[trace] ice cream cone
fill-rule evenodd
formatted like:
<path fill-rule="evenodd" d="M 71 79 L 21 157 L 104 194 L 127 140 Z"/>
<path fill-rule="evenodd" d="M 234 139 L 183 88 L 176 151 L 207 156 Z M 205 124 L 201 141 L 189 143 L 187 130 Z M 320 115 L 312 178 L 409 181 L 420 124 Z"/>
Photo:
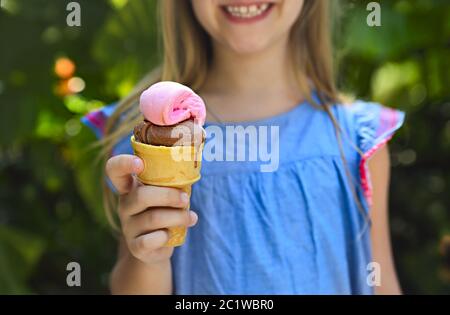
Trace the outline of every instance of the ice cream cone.
<path fill-rule="evenodd" d="M 190 198 L 192 184 L 200 179 L 201 160 L 202 156 L 203 144 L 199 147 L 191 146 L 176 146 L 172 147 L 162 146 L 156 146 L 142 143 L 135 141 L 134 136 L 131 136 L 131 143 L 135 154 L 143 160 L 144 164 L 144 169 L 138 176 L 139 180 L 145 184 L 150 185 L 179 188 L 188 194 Z M 165 246 L 173 247 L 182 245 L 185 240 L 187 229 L 185 226 L 169 227 L 169 239 Z M 186 209 L 188 211 L 189 205 Z"/>

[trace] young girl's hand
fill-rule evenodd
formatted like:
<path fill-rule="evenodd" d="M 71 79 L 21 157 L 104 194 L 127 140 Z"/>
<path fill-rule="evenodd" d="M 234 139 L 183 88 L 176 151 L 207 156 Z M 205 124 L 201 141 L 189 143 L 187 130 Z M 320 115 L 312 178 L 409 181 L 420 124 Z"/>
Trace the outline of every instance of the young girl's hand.
<path fill-rule="evenodd" d="M 178 189 L 146 185 L 140 183 L 132 174 L 139 174 L 143 169 L 143 163 L 141 159 L 133 155 L 118 155 L 109 159 L 106 164 L 106 173 L 119 194 L 119 206 L 118 213 L 124 238 L 129 251 L 136 259 L 148 264 L 157 263 L 170 258 L 173 252 L 173 247 L 163 247 L 169 238 L 167 227 L 184 225 L 189 227 L 195 225 L 198 216 L 192 211 L 183 211 L 189 203 L 189 198 L 187 194 Z"/>

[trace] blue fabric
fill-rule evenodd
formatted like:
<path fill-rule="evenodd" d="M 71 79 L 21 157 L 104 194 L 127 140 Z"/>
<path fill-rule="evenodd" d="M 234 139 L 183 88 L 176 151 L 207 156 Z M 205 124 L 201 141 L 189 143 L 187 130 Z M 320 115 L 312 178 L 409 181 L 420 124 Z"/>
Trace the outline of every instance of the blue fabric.
<path fill-rule="evenodd" d="M 279 144 L 280 156 L 278 171 L 272 172 L 260 172 L 262 161 L 248 162 L 202 161 L 202 179 L 192 187 L 191 208 L 199 214 L 198 224 L 189 230 L 186 242 L 183 246 L 176 248 L 172 257 L 174 289 L 175 294 L 371 294 L 374 290 L 365 282 L 368 275 L 367 266 L 371 260 L 370 227 L 356 205 L 341 157 L 333 125 L 327 114 L 304 102 L 288 112 L 268 119 L 240 124 L 244 126 L 279 126 L 279 139 L 272 139 L 271 145 Z M 364 211 L 369 211 L 359 183 L 359 165 L 362 159 L 355 147 L 366 153 L 384 137 L 390 136 L 403 123 L 404 113 L 372 103 L 358 102 L 353 106 L 336 105 L 331 108 L 343 132 L 343 149 L 355 188 L 363 203 Z M 239 125 L 231 124 L 206 123 L 206 130 L 221 130 L 225 133 L 226 126 Z M 393 124 L 384 124 L 381 118 L 386 111 L 393 113 Z M 214 134 L 208 133 L 206 144 L 218 140 Z M 122 146 L 123 153 L 132 153 L 129 143 L 126 148 Z"/>

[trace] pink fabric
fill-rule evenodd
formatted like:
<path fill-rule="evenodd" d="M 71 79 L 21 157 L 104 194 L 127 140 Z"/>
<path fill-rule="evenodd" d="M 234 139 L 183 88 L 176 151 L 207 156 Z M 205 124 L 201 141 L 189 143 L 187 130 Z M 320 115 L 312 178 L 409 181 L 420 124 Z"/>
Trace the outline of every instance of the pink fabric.
<path fill-rule="evenodd" d="M 370 174 L 368 166 L 368 161 L 373 155 L 376 152 L 388 142 L 392 137 L 388 137 L 377 145 L 373 147 L 370 151 L 363 155 L 360 165 L 359 170 L 360 168 L 361 184 L 363 189 L 364 195 L 370 208 L 372 205 L 372 186 L 370 178 Z"/>
<path fill-rule="evenodd" d="M 363 189 L 363 192 L 369 207 L 371 207 L 373 203 L 372 197 L 373 195 L 372 188 L 372 184 L 370 178 L 370 174 L 367 161 L 381 148 L 392 138 L 393 134 L 391 134 L 376 144 L 369 150 L 363 154 L 359 167 L 361 180 L 361 184 Z M 382 110 L 381 115 L 383 117 L 382 122 L 389 122 L 385 125 L 381 124 L 378 131 L 377 129 L 377 134 L 379 135 L 387 130 L 393 129 L 396 125 L 398 123 L 397 112 L 388 108 Z M 389 117 L 383 116 L 384 115 L 389 115 Z"/>
<path fill-rule="evenodd" d="M 107 118 L 101 110 L 97 110 L 99 111 L 92 112 L 88 114 L 84 117 L 86 123 L 90 124 L 90 125 L 96 132 L 98 137 L 103 136 Z"/>
<path fill-rule="evenodd" d="M 141 94 L 140 101 L 140 109 L 145 118 L 149 121 L 157 125 L 173 125 L 190 118 L 194 118 L 199 124 L 203 125 L 205 121 L 206 113 L 205 105 L 202 99 L 194 92 L 190 88 L 175 82 L 164 81 L 155 84 L 151 86 Z"/>

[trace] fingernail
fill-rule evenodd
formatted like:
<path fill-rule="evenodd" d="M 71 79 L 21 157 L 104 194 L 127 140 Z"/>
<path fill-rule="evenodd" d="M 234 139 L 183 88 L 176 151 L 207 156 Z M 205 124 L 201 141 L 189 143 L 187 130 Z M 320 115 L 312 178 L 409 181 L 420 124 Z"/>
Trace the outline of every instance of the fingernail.
<path fill-rule="evenodd" d="M 181 193 L 181 197 L 180 197 L 182 202 L 185 204 L 187 204 L 189 201 L 189 195 L 187 193 L 183 192 Z"/>
<path fill-rule="evenodd" d="M 136 172 L 138 172 L 142 169 L 143 165 L 143 164 L 141 160 L 142 159 L 136 158 L 133 161 L 133 165 L 135 173 Z"/>
<path fill-rule="evenodd" d="M 189 212 L 190 220 L 190 226 L 192 226 L 196 224 L 198 219 L 198 218 L 197 214 L 193 211 L 191 211 Z"/>

